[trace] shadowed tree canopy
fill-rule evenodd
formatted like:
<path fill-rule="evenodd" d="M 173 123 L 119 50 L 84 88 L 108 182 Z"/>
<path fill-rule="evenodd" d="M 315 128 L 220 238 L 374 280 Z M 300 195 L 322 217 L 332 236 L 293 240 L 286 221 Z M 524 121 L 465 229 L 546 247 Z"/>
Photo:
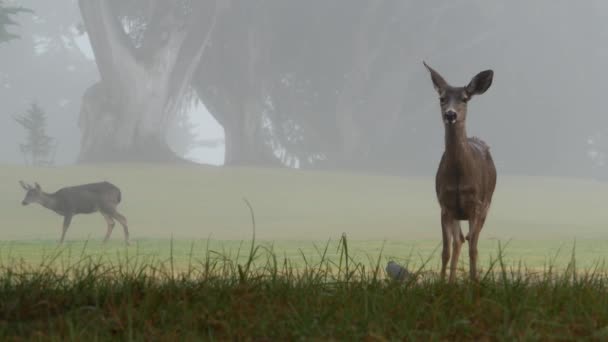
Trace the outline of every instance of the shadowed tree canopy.
<path fill-rule="evenodd" d="M 395 153 L 403 150 L 404 136 L 414 141 L 421 112 L 429 110 L 429 104 L 417 100 L 424 88 L 412 82 L 422 74 L 419 61 L 412 55 L 412 51 L 421 50 L 437 53 L 442 47 L 461 54 L 467 47 L 445 39 L 426 39 L 436 34 L 436 12 L 426 4 L 413 1 L 368 1 L 364 0 L 334 1 L 290 1 L 270 0 L 255 3 L 237 0 L 225 15 L 214 36 L 216 43 L 211 46 L 194 81 L 199 96 L 226 131 L 226 163 L 260 162 L 264 159 L 278 158 L 284 165 L 314 168 L 393 169 L 403 166 L 403 158 Z M 472 10 L 477 20 L 486 20 L 473 3 L 461 12 Z M 471 41 L 485 39 L 486 33 L 469 31 Z"/>
<path fill-rule="evenodd" d="M 587 175 L 605 159 L 605 116 L 597 115 L 601 110 L 580 110 L 581 102 L 592 106 L 594 98 L 601 98 L 601 87 L 587 85 L 605 56 L 597 42 L 605 40 L 608 30 L 600 15 L 601 2 L 582 2 L 570 10 L 568 1 L 530 3 L 519 1 L 504 3 L 469 0 L 456 2 L 441 0 L 432 4 L 418 1 L 320 0 L 301 1 L 269 0 L 260 1 L 128 0 L 80 0 L 81 11 L 96 57 L 101 80 L 85 92 L 81 114 L 82 161 L 125 160 L 177 160 L 166 144 L 167 130 L 182 105 L 197 95 L 225 130 L 226 164 L 282 165 L 305 168 L 342 168 L 409 174 L 427 174 L 434 170 L 444 144 L 436 101 L 421 61 L 426 59 L 452 79 L 464 82 L 480 70 L 494 68 L 497 77 L 490 95 L 471 103 L 470 134 L 483 136 L 493 148 L 497 167 L 504 172 L 535 174 Z M 546 23 L 577 21 L 578 25 L 557 28 Z M 571 53 L 563 54 L 563 41 L 573 47 Z M 564 69 L 582 59 L 594 62 Z M 590 136 L 595 142 L 590 151 Z"/>
<path fill-rule="evenodd" d="M 12 26 L 19 25 L 13 18 L 13 16 L 23 12 L 27 12 L 32 13 L 32 11 L 28 9 L 21 7 L 8 6 L 4 4 L 4 2 L 0 0 L 0 43 L 5 42 L 18 38 L 19 36 L 9 31 L 9 27 Z"/>
<path fill-rule="evenodd" d="M 469 0 L 456 3 L 448 1 L 430 3 L 415 1 L 320 0 L 302 1 L 268 0 L 254 3 L 242 0 L 234 2 L 215 32 L 215 41 L 199 68 L 194 84 L 201 99 L 226 131 L 226 163 L 258 162 L 270 156 L 289 166 L 384 171 L 402 174 L 427 174 L 435 169 L 443 147 L 443 136 L 437 105 L 421 62 L 426 59 L 463 82 L 482 69 L 491 68 L 496 71 L 496 84 L 490 95 L 472 103 L 471 133 L 486 137 L 495 152 L 498 169 L 514 173 L 563 175 L 588 175 L 602 160 L 600 137 L 605 137 L 605 115 L 598 115 L 602 110 L 581 110 L 581 105 L 594 106 L 593 97 L 601 98 L 602 87 L 587 84 L 599 70 L 592 65 L 604 65 L 601 44 L 608 32 L 608 27 L 602 22 L 600 2 L 581 3 L 573 8 L 566 1 L 531 3 L 520 1 L 503 3 Z M 590 135 L 596 137 L 594 146 L 596 166 L 588 156 Z M 574 21 L 578 25 L 557 28 L 549 23 Z M 565 41 L 575 47 L 566 55 L 563 50 Z M 594 61 L 581 65 L 580 60 Z"/>
<path fill-rule="evenodd" d="M 101 78 L 99 82 L 90 87 L 84 94 L 79 124 L 82 132 L 80 161 L 85 162 L 132 160 L 165 162 L 180 160 L 167 145 L 166 136 L 169 123 L 174 120 L 189 93 L 192 76 L 200 61 L 223 4 L 227 5 L 227 1 L 147 0 L 79 0 L 85 27 L 92 45 Z"/>

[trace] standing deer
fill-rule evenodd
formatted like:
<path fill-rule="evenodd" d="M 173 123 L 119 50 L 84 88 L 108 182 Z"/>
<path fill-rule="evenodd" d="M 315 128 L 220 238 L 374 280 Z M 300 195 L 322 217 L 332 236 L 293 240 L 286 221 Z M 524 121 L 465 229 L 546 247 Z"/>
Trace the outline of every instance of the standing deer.
<path fill-rule="evenodd" d="M 443 245 L 441 278 L 445 279 L 447 263 L 450 259 L 450 241 L 453 248 L 450 269 L 449 281 L 454 282 L 456 274 L 456 269 L 462 245 L 465 240 L 460 225 L 460 220 L 469 220 L 469 232 L 466 238 L 469 244 L 470 278 L 475 281 L 477 275 L 478 239 L 488 213 L 496 183 L 496 169 L 487 144 L 479 138 L 467 136 L 465 126 L 467 111 L 467 103 L 473 96 L 484 94 L 493 82 L 493 70 L 486 70 L 479 73 L 464 87 L 454 87 L 449 85 L 439 73 L 423 62 L 430 73 L 433 85 L 439 96 L 442 120 L 445 128 L 445 150 L 441 159 L 436 176 L 436 193 L 441 209 L 441 220 Z"/>
<path fill-rule="evenodd" d="M 114 218 L 120 223 L 124 230 L 126 244 L 129 245 L 129 235 L 127 221 L 125 217 L 119 213 L 116 209 L 121 200 L 121 193 L 118 187 L 108 182 L 93 183 L 69 187 L 62 188 L 54 193 L 50 194 L 43 191 L 38 183 L 32 186 L 20 181 L 21 186 L 27 191 L 21 205 L 27 205 L 35 202 L 51 210 L 64 217 L 62 233 L 59 244 L 63 244 L 66 232 L 70 225 L 73 216 L 77 214 L 89 214 L 99 211 L 105 219 L 107 223 L 107 232 L 104 240 L 104 244 L 108 240 L 115 225 Z"/>

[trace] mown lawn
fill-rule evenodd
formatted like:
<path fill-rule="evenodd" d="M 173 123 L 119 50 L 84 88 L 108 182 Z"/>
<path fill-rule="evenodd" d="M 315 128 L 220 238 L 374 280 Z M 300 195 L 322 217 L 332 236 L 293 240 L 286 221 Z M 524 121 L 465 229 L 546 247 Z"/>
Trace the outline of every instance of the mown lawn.
<path fill-rule="evenodd" d="M 439 209 L 435 198 L 433 178 L 405 178 L 341 173 L 267 169 L 163 166 L 143 164 L 76 166 L 53 168 L 35 168 L 0 166 L 0 224 L 3 228 L 0 237 L 7 240 L 59 239 L 61 219 L 54 213 L 36 206 L 21 207 L 24 192 L 18 184 L 20 179 L 30 182 L 37 181 L 49 192 L 64 186 L 107 179 L 121 188 L 124 199 L 119 208 L 128 217 L 133 238 L 184 239 L 245 240 L 251 237 L 249 213 L 241 198 L 247 198 L 254 208 L 258 225 L 257 238 L 265 240 L 316 240 L 337 239 L 345 232 L 351 240 L 397 241 L 440 240 Z M 605 203 L 608 196 L 608 183 L 570 179 L 504 176 L 499 178 L 492 209 L 480 238 L 507 240 L 541 240 L 608 239 L 608 229 L 605 218 Z M 67 236 L 68 240 L 102 239 L 106 224 L 100 215 L 76 216 Z M 122 239 L 122 233 L 119 227 L 113 234 L 113 239 Z"/>
<path fill-rule="evenodd" d="M 34 168 L 0 165 L 0 240 L 0 255 L 12 254 L 36 262 L 53 249 L 60 234 L 61 218 L 54 213 L 36 205 L 20 206 L 24 193 L 18 183 L 20 179 L 30 182 L 37 181 L 50 192 L 62 186 L 104 180 L 112 181 L 122 189 L 123 201 L 119 208 L 129 219 L 132 239 L 135 243 L 129 250 L 167 258 L 170 242 L 173 238 L 174 258 L 188 260 L 192 251 L 197 258 L 209 241 L 214 250 L 235 251 L 240 243 L 252 238 L 251 219 L 243 198 L 247 198 L 253 206 L 257 220 L 256 239 L 274 247 L 278 255 L 299 256 L 302 252 L 309 257 L 315 254 L 315 247 L 346 234 L 353 245 L 353 255 L 362 259 L 379 254 L 383 247 L 385 256 L 406 262 L 429 258 L 440 244 L 439 211 L 435 198 L 432 178 L 406 178 L 327 172 L 306 172 L 291 170 L 178 166 L 162 166 L 146 164 L 97 165 L 50 168 Z M 608 229 L 604 208 L 608 192 L 608 184 L 583 180 L 507 176 L 499 178 L 491 213 L 481 234 L 480 249 L 481 258 L 486 264 L 500 242 L 507 245 L 504 258 L 510 262 L 524 261 L 529 267 L 541 267 L 558 254 L 557 264 L 565 264 L 575 243 L 579 265 L 589 265 L 603 258 L 608 248 Z M 78 251 L 86 243 L 90 252 L 121 250 L 122 229 L 117 225 L 110 248 L 102 248 L 99 243 L 105 232 L 105 222 L 99 214 L 76 216 L 67 235 L 67 245 Z"/>
<path fill-rule="evenodd" d="M 379 340 L 410 339 L 467 340 L 608 338 L 607 273 L 603 263 L 608 249 L 608 232 L 604 208 L 608 184 L 593 181 L 528 177 L 500 177 L 493 206 L 480 240 L 480 262 L 484 277 L 475 285 L 463 279 L 453 286 L 438 280 L 440 228 L 432 178 L 405 178 L 338 173 L 264 169 L 160 166 L 143 164 L 34 168 L 0 165 L 0 339 L 85 340 L 294 340 L 298 339 Z M 66 185 L 105 180 L 120 186 L 124 197 L 119 209 L 129 220 L 133 244 L 126 248 L 118 225 L 108 246 L 100 243 L 106 228 L 101 215 L 76 216 L 68 233 L 65 246 L 56 246 L 62 218 L 38 206 L 21 207 L 22 191 L 19 180 L 37 181 L 49 192 Z M 382 270 L 388 260 L 396 260 L 417 274 L 403 285 L 389 281 Z M 244 197 L 253 205 L 256 220 L 255 255 L 248 267 L 253 225 Z M 463 276 L 468 268 L 466 247 L 460 259 Z M 348 258 L 339 239 L 344 233 L 348 238 Z"/>

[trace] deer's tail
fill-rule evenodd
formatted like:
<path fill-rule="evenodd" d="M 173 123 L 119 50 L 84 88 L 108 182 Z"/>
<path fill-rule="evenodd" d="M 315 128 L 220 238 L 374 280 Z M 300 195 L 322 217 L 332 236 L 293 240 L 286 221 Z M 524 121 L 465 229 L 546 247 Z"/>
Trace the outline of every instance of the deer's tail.
<path fill-rule="evenodd" d="M 120 189 L 117 188 L 117 204 L 120 203 L 122 198 Z"/>

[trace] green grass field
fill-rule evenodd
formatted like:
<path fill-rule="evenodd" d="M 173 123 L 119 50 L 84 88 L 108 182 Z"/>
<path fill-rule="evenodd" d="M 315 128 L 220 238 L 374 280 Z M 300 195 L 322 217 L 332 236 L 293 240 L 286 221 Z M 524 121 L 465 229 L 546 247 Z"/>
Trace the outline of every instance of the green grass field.
<path fill-rule="evenodd" d="M 166 340 L 170 341 L 299 340 L 354 340 L 375 341 L 398 340 L 605 340 L 608 336 L 608 276 L 604 269 L 578 270 L 574 261 L 561 273 L 548 268 L 539 273 L 522 267 L 510 267 L 499 257 L 481 274 L 478 282 L 460 281 L 452 285 L 439 280 L 435 273 L 418 268 L 402 283 L 383 277 L 381 257 L 363 264 L 350 257 L 350 243 L 342 239 L 337 243 L 337 255 L 326 255 L 329 244 L 320 249 L 321 257 L 313 262 L 301 256 L 306 261 L 299 267 L 294 267 L 287 258 L 254 244 L 244 250 L 242 257 L 208 251 L 206 258 L 192 262 L 183 272 L 176 272 L 172 251 L 167 260 L 149 259 L 138 253 L 130 257 L 127 252 L 111 260 L 82 252 L 66 259 L 57 253 L 49 255 L 43 263 L 33 267 L 25 263 L 0 263 L 0 340 L 126 340 L 131 341 Z"/>
<path fill-rule="evenodd" d="M 499 181 L 492 209 L 480 239 L 481 282 L 466 282 L 467 259 L 466 246 L 461 257 L 462 280 L 453 286 L 438 280 L 440 233 L 438 211 L 432 178 L 407 178 L 271 169 L 184 167 L 139 164 L 50 168 L 0 167 L 0 340 L 370 340 L 511 340 L 604 339 L 608 337 L 608 273 L 604 261 L 608 247 L 608 229 L 603 208 L 608 192 L 608 184 L 589 181 L 527 177 L 501 177 Z M 99 214 L 75 217 L 64 245 L 57 247 L 62 218 L 38 205 L 21 207 L 23 192 L 17 180 L 38 181 L 49 193 L 63 186 L 107 179 L 121 188 L 124 197 L 119 209 L 129 220 L 133 245 L 126 247 L 118 225 L 109 244 L 101 245 L 106 223 Z M 389 281 L 382 270 L 390 258 L 406 265 L 414 274 L 405 284 Z M 257 239 L 252 243 L 252 219 L 243 197 L 254 206 Z"/>
<path fill-rule="evenodd" d="M 440 244 L 439 212 L 432 178 L 405 178 L 339 173 L 267 169 L 134 165 L 78 166 L 51 168 L 0 167 L 0 193 L 1 255 L 24 258 L 35 263 L 53 250 L 60 233 L 61 217 L 37 205 L 20 206 L 24 193 L 18 183 L 20 179 L 30 182 L 37 181 L 50 193 L 62 186 L 103 180 L 111 181 L 122 189 L 123 199 L 119 209 L 129 220 L 132 239 L 135 243 L 130 249 L 148 255 L 168 256 L 171 238 L 176 256 L 180 261 L 192 252 L 201 256 L 209 238 L 213 250 L 236 251 L 239 244 L 252 238 L 252 231 L 249 212 L 242 199 L 247 198 L 254 208 L 257 222 L 256 240 L 268 245 L 273 244 L 278 255 L 315 257 L 315 246 L 324 245 L 328 240 L 337 241 L 344 232 L 351 242 L 353 255 L 360 258 L 376 257 L 382 248 L 385 257 L 410 262 L 429 257 Z M 529 267 L 540 267 L 557 256 L 557 264 L 566 263 L 576 240 L 576 253 L 580 265 L 589 265 L 604 258 L 608 245 L 608 227 L 606 223 L 604 204 L 608 194 L 608 184 L 590 181 L 529 177 L 500 177 L 491 212 L 481 236 L 480 252 L 483 263 L 496 253 L 499 241 L 506 245 L 505 258 L 510 262 L 524 261 Z M 81 250 L 87 240 L 89 252 L 98 253 L 106 224 L 99 214 L 76 216 L 67 235 L 67 249 Z M 104 251 L 121 250 L 122 230 L 118 225 L 112 235 L 113 241 Z"/>

